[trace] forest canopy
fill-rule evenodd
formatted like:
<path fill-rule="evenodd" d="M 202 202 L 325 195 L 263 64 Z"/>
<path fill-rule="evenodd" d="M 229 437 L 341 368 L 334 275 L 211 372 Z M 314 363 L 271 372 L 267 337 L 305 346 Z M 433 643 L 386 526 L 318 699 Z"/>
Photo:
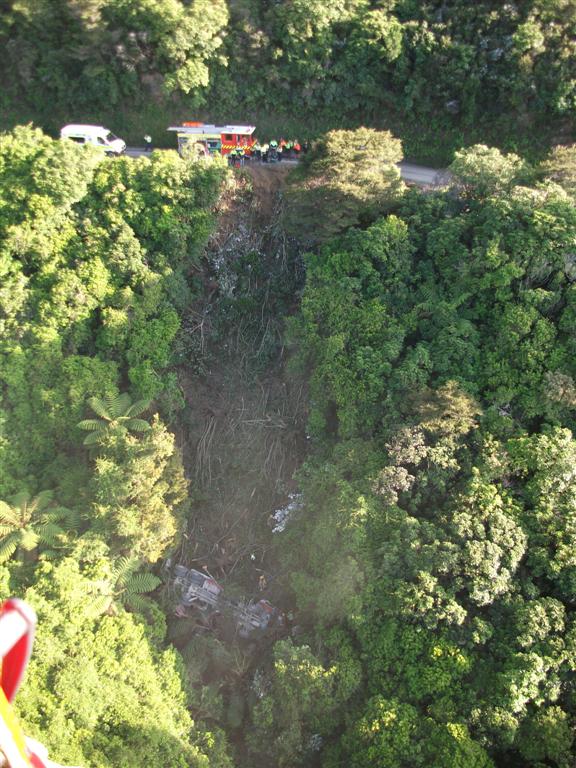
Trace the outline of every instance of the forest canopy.
<path fill-rule="evenodd" d="M 3 396 L 0 453 L 0 554 L 3 598 L 16 593 L 31 603 L 40 618 L 36 651 L 19 704 L 26 727 L 62 760 L 85 765 L 142 765 L 142 755 L 162 765 L 195 766 L 220 765 L 219 757 L 207 758 L 218 738 L 192 727 L 178 654 L 164 647 L 166 619 L 156 604 L 146 597 L 160 582 L 148 569 L 173 546 L 184 521 L 188 502 L 188 485 L 174 437 L 165 424 L 182 401 L 171 366 L 173 341 L 179 327 L 179 314 L 194 292 L 190 277 L 210 232 L 214 205 L 227 172 L 218 162 L 208 167 L 181 160 L 174 152 L 140 160 L 106 160 L 96 150 L 50 139 L 30 126 L 0 136 L 0 271 L 2 275 L 0 378 Z"/>
<path fill-rule="evenodd" d="M 284 223 L 296 212 L 307 213 L 310 229 L 293 230 L 290 259 L 302 257 L 297 237 L 307 243 L 305 283 L 274 355 L 289 353 L 286 383 L 307 388 L 307 451 L 297 477 L 304 501 L 280 535 L 260 534 L 283 575 L 276 593 L 298 621 L 292 632 L 269 638 L 266 652 L 256 653 L 216 635 L 187 638 L 183 658 L 167 640 L 167 604 L 152 597 L 161 580 L 154 568 L 182 538 L 184 526 L 202 519 L 175 440 L 182 400 L 175 356 L 183 311 L 202 289 L 195 277 L 227 182 L 226 165 L 160 151 L 142 159 L 106 159 L 89 148 L 52 140 L 33 127 L 21 127 L 0 137 L 3 300 L 2 311 L 3 434 L 0 551 L 3 595 L 21 594 L 37 609 L 41 623 L 36 656 L 18 706 L 27 727 L 61 758 L 90 766 L 137 765 L 142 751 L 168 766 L 321 765 L 483 767 L 517 765 L 570 767 L 573 761 L 575 643 L 573 605 L 576 575 L 573 509 L 575 493 L 574 241 L 576 226 L 570 152 L 554 153 L 538 167 L 482 144 L 455 153 L 449 188 L 424 193 L 401 184 L 394 162 L 401 151 L 396 138 L 370 130 L 328 133 L 286 185 Z M 237 281 L 213 308 L 225 319 L 263 313 L 256 270 L 247 282 Z M 321 211 L 333 192 L 346 201 L 346 218 L 328 217 L 315 238 L 310 210 Z M 273 276 L 265 291 L 283 308 L 285 286 Z M 380 148 L 378 169 L 365 162 L 370 141 Z M 227 669 L 224 687 L 209 682 L 219 668 Z M 211 376 L 199 367 L 196 381 Z M 227 748 L 222 730 L 236 742 Z"/>
<path fill-rule="evenodd" d="M 299 314 L 289 320 L 293 376 L 306 375 L 310 386 L 309 433 L 315 444 L 299 475 L 307 507 L 285 534 L 280 556 L 290 563 L 292 587 L 301 613 L 306 617 L 324 675 L 353 667 L 344 705 L 330 714 L 323 765 L 386 766 L 569 766 L 573 760 L 574 583 L 573 540 L 574 381 L 573 252 L 576 227 L 574 200 L 551 180 L 528 186 L 519 158 L 480 145 L 456 154 L 451 190 L 426 195 L 409 190 L 391 213 L 362 229 L 352 229 L 306 257 L 307 279 Z M 312 723 L 299 737 L 303 762 L 316 725 Z M 283 717 L 273 721 L 276 728 L 287 729 Z M 313 700 L 324 710 L 320 691 Z"/>

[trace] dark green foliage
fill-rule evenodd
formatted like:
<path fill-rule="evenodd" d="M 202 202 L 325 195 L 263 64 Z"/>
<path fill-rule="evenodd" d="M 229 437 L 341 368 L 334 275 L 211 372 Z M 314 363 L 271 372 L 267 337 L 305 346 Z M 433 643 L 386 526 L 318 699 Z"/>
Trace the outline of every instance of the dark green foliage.
<path fill-rule="evenodd" d="M 104 536 L 111 536 L 116 550 L 155 563 L 174 541 L 183 520 L 188 487 L 179 455 L 175 450 L 174 437 L 156 417 L 151 428 L 144 437 L 131 435 L 126 432 L 111 432 L 99 442 L 90 488 L 95 523 Z"/>
<path fill-rule="evenodd" d="M 363 676 L 344 707 L 316 728 L 324 739 L 323 766 L 338 766 L 537 767 L 548 765 L 565 768 L 575 761 L 571 725 L 576 714 L 572 676 L 576 665 L 574 538 L 575 493 L 574 387 L 573 248 L 576 210 L 569 196 L 557 185 L 528 186 L 528 173 L 519 160 L 483 146 L 460 152 L 453 166 L 455 184 L 448 192 L 426 195 L 407 193 L 392 215 L 335 239 L 306 257 L 307 279 L 300 312 L 289 324 L 293 374 L 307 376 L 310 386 L 309 430 L 314 447 L 299 476 L 306 504 L 282 534 L 277 552 L 287 567 L 299 614 L 324 669 L 338 666 L 340 651 L 328 642 L 336 626 L 359 655 Z M 344 735 L 331 729 L 340 711 L 346 714 Z M 274 759 L 281 765 L 282 745 L 273 741 Z M 284 716 L 297 729 L 297 713 Z M 267 719 L 268 732 L 276 734 L 274 720 Z"/>
<path fill-rule="evenodd" d="M 355 131 L 331 131 L 317 142 L 286 192 L 285 225 L 288 231 L 302 240 L 314 243 L 323 242 L 353 226 L 370 221 L 390 208 L 402 192 L 403 186 L 396 164 L 402 160 L 401 143 L 388 132 L 381 132 L 362 128 Z"/>
<path fill-rule="evenodd" d="M 173 650 L 161 650 L 148 643 L 145 627 L 133 615 L 121 610 L 114 615 L 101 615 L 91 589 L 91 580 L 113 578 L 105 549 L 100 546 L 85 550 L 54 565 L 45 563 L 37 572 L 35 584 L 22 595 L 38 612 L 39 626 L 34 655 L 26 677 L 26 684 L 18 698 L 18 708 L 30 734 L 40 739 L 63 761 L 96 766 L 140 766 L 143 752 L 153 761 L 163 765 L 204 767 L 210 764 L 200 748 L 190 742 L 191 720 L 185 706 L 185 696 L 181 686 L 178 658 Z"/>
<path fill-rule="evenodd" d="M 360 668 L 349 647 L 340 648 L 337 639 L 334 650 L 339 652 L 338 662 L 326 669 L 307 646 L 294 646 L 290 640 L 282 640 L 274 646 L 273 667 L 270 673 L 270 686 L 254 707 L 252 715 L 254 724 L 248 743 L 255 760 L 259 765 L 272 753 L 279 768 L 297 765 L 309 759 L 315 750 L 313 736 L 319 732 L 326 733 L 334 731 L 338 724 L 336 710 L 348 700 L 359 684 Z M 270 737 L 273 732 L 274 738 L 270 744 Z"/>
<path fill-rule="evenodd" d="M 55 131 L 77 113 L 79 119 L 110 124 L 116 131 L 128 130 L 132 142 L 141 141 L 145 131 L 154 133 L 154 140 L 170 146 L 165 130 L 169 119 L 192 118 L 202 105 L 209 120 L 228 121 L 257 113 L 262 133 L 290 132 L 312 137 L 333 127 L 354 128 L 364 125 L 392 129 L 404 139 L 406 155 L 447 164 L 456 148 L 481 141 L 542 156 L 550 145 L 573 137 L 576 71 L 573 45 L 576 17 L 571 0 L 530 0 L 514 4 L 435 0 L 425 3 L 408 0 L 372 3 L 366 0 L 326 3 L 319 0 L 282 0 L 278 2 L 207 0 L 24 0 L 8 3 L 0 20 L 0 68 L 4 82 L 5 127 L 10 127 L 13 114 L 35 120 Z"/>
<path fill-rule="evenodd" d="M 331 244 L 321 255 L 308 257 L 308 287 L 303 301 L 302 318 L 294 324 L 292 334 L 303 341 L 308 364 L 314 364 L 312 387 L 319 378 L 323 396 L 313 394 L 312 429 L 323 426 L 331 402 L 337 406 L 339 432 L 343 437 L 356 432 L 370 433 L 382 418 L 404 404 L 395 402 L 399 392 L 455 378 L 469 393 L 482 392 L 488 407 L 510 409 L 526 421 L 549 409 L 545 395 L 546 376 L 555 370 L 572 376 L 572 336 L 564 318 L 570 310 L 572 289 L 569 251 L 576 222 L 576 209 L 558 187 L 535 190 L 518 186 L 467 205 L 446 197 L 422 201 L 410 195 L 399 211 L 404 220 L 393 217 Z M 483 197 L 486 189 L 484 160 L 478 163 L 476 148 L 460 157 L 459 168 L 466 162 L 470 180 L 477 173 L 482 179 L 475 188 Z M 405 223 L 412 223 L 408 238 Z"/>
<path fill-rule="evenodd" d="M 364 715 L 343 739 L 344 753 L 341 759 L 346 759 L 347 764 L 357 768 L 374 765 L 384 768 L 415 768 L 419 766 L 439 768 L 492 768 L 493 763 L 481 746 L 473 742 L 464 724 L 450 723 L 440 726 L 430 719 L 421 719 L 416 709 L 395 699 L 388 700 L 378 695 L 369 701 Z M 329 760 L 327 765 L 339 765 Z"/>
<path fill-rule="evenodd" d="M 197 0 L 189 5 L 172 0 L 122 0 L 116 3 L 105 0 L 65 0 L 55 3 L 45 0 L 25 0 L 4 11 L 4 24 L 0 31 L 10 38 L 2 59 L 6 71 L 29 95 L 41 99 L 46 91 L 60 102 L 88 108 L 110 104 L 117 105 L 126 97 L 133 97 L 146 86 L 153 92 L 159 90 L 198 94 L 208 85 L 210 78 L 209 66 L 217 61 L 225 63 L 226 59 L 221 55 L 222 31 L 228 19 L 227 5 L 223 0 Z"/>
<path fill-rule="evenodd" d="M 179 327 L 178 311 L 182 305 L 182 291 L 188 291 L 185 276 L 209 233 L 210 213 L 225 169 L 185 163 L 172 152 L 137 161 L 109 162 L 67 142 L 54 142 L 33 129 L 25 128 L 0 137 L 0 173 L 6 201 L 1 207 L 0 222 L 3 236 L 0 259 L 6 303 L 2 304 L 1 376 L 6 390 L 6 429 L 11 441 L 2 445 L 3 486 L 8 493 L 18 490 L 17 477 L 31 485 L 31 479 L 48 472 L 58 446 L 69 451 L 78 441 L 77 423 L 82 419 L 87 398 L 116 397 L 119 373 L 126 373 L 136 395 L 150 399 L 166 393 L 166 400 L 177 404 L 179 395 L 169 372 L 171 344 Z"/>

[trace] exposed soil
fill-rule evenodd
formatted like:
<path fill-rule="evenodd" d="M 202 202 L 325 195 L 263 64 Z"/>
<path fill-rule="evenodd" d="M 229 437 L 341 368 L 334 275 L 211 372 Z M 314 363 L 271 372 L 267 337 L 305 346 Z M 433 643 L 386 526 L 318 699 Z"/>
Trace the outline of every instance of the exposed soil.
<path fill-rule="evenodd" d="M 268 164 L 253 162 L 245 167 L 246 172 L 252 180 L 254 197 L 253 206 L 256 220 L 265 226 L 270 223 L 278 204 L 279 196 L 288 176 L 294 169 L 293 165 L 279 163 L 275 164 Z"/>
<path fill-rule="evenodd" d="M 208 246 L 204 296 L 191 309 L 182 327 L 193 354 L 179 367 L 178 376 L 186 403 L 178 432 L 194 500 L 191 517 L 177 559 L 196 568 L 205 567 L 217 578 L 246 595 L 281 600 L 281 590 L 270 553 L 272 541 L 272 512 L 284 503 L 295 487 L 294 472 L 299 467 L 304 449 L 305 398 L 304 385 L 285 381 L 281 317 L 276 317 L 270 305 L 274 300 L 265 286 L 266 274 L 246 280 L 243 258 L 257 259 L 262 264 L 271 259 L 271 267 L 279 270 L 286 246 L 276 227 L 282 188 L 292 168 L 280 165 L 252 165 L 235 174 L 236 181 L 219 202 L 219 224 Z M 228 325 L 222 320 L 238 300 L 244 302 L 238 321 Z M 252 279 L 259 304 L 250 303 Z"/>

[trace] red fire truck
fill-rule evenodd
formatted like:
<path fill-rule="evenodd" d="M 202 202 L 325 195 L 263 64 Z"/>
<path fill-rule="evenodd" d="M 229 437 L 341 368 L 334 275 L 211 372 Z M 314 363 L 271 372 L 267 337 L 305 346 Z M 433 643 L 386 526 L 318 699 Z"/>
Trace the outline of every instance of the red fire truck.
<path fill-rule="evenodd" d="M 167 129 L 177 133 L 179 154 L 184 154 L 191 151 L 200 154 L 217 154 L 228 155 L 233 149 L 242 148 L 249 154 L 256 141 L 253 135 L 256 126 L 246 125 L 216 125 L 199 122 L 184 122 L 179 126 L 172 126 Z"/>

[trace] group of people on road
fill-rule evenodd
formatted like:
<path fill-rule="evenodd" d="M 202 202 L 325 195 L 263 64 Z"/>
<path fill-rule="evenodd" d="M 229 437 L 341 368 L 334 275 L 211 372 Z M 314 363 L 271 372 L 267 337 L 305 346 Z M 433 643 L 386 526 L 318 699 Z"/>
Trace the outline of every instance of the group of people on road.
<path fill-rule="evenodd" d="M 245 164 L 246 160 L 254 160 L 260 162 L 278 162 L 283 159 L 298 159 L 302 153 L 307 151 L 308 147 L 308 142 L 301 143 L 296 140 L 290 140 L 280 139 L 280 141 L 273 139 L 268 142 L 261 144 L 258 140 L 250 147 L 237 147 L 233 149 L 228 153 L 229 163 L 236 166 L 241 166 Z"/>

